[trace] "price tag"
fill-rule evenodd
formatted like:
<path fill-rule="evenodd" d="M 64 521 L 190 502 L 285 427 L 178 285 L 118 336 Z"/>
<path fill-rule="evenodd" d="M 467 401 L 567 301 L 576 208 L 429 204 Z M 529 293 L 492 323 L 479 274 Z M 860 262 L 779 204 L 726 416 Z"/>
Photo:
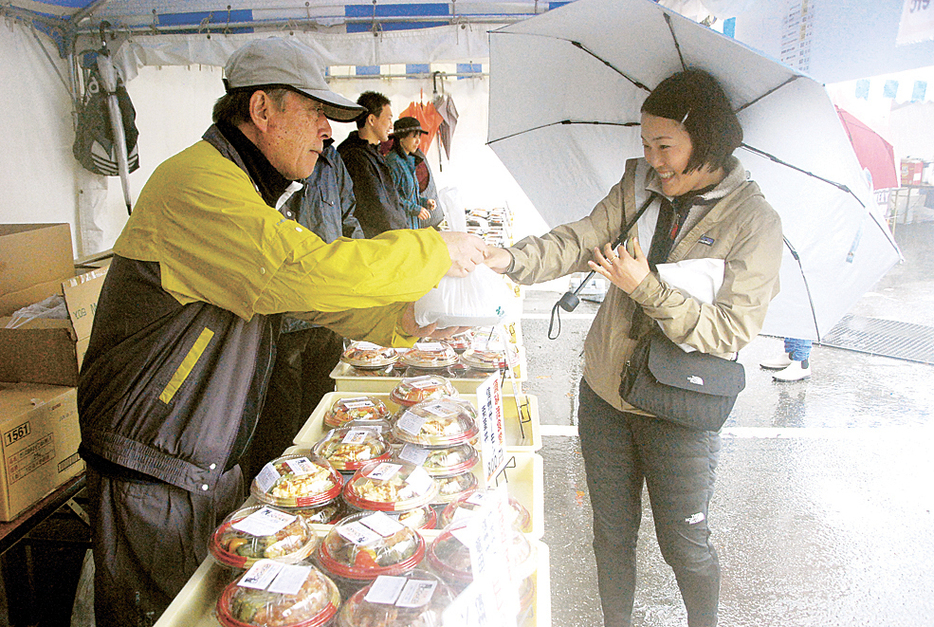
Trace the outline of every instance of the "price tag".
<path fill-rule="evenodd" d="M 307 579 L 311 571 L 309 566 L 293 565 L 287 565 L 286 563 L 266 590 L 270 592 L 283 594 L 294 595 L 298 593 Z"/>
<path fill-rule="evenodd" d="M 398 458 L 419 466 L 423 465 L 430 453 L 428 449 L 412 444 L 406 443 L 398 454 Z"/>
<path fill-rule="evenodd" d="M 373 480 L 382 481 L 386 481 L 392 478 L 402 467 L 402 465 L 386 462 L 382 462 L 373 469 L 370 472 L 367 477 Z"/>
<path fill-rule="evenodd" d="M 236 522 L 231 525 L 236 530 L 255 536 L 264 536 L 273 535 L 293 522 L 298 517 L 287 513 L 264 506 L 255 512 Z"/>
<path fill-rule="evenodd" d="M 438 342 L 417 342 L 414 347 L 418 350 L 428 352 L 438 352 L 444 350 L 444 345 Z"/>
<path fill-rule="evenodd" d="M 420 406 L 421 409 L 438 417 L 442 418 L 448 416 L 451 412 L 451 411 L 446 402 L 439 400 L 432 403 Z"/>
<path fill-rule="evenodd" d="M 337 533 L 356 546 L 364 546 L 378 541 L 382 538 L 374 530 L 363 524 L 358 519 L 358 521 L 337 527 Z"/>
<path fill-rule="evenodd" d="M 425 375 L 420 377 L 416 377 L 408 381 L 410 386 L 417 389 L 422 389 L 439 385 L 441 383 L 439 379 L 431 375 Z"/>
<path fill-rule="evenodd" d="M 265 464 L 255 479 L 257 486 L 263 493 L 267 493 L 280 478 L 280 474 L 272 462 Z"/>
<path fill-rule="evenodd" d="M 298 476 L 308 474 L 313 472 L 316 470 L 317 466 L 306 457 L 300 457 L 298 458 L 285 460 L 285 464 L 294 475 Z"/>
<path fill-rule="evenodd" d="M 342 444 L 364 444 L 366 440 L 370 435 L 371 431 L 365 429 L 355 428 L 351 428 L 345 435 L 343 439 L 341 440 Z"/>
<path fill-rule="evenodd" d="M 256 562 L 244 575 L 240 580 L 238 586 L 261 590 L 265 590 L 280 572 L 285 564 L 265 559 Z"/>
<path fill-rule="evenodd" d="M 434 482 L 432 478 L 423 467 L 418 467 L 409 474 L 407 481 L 408 485 L 419 495 L 427 493 L 431 488 Z"/>
<path fill-rule="evenodd" d="M 377 512 L 362 518 L 358 521 L 366 527 L 383 537 L 390 537 L 404 530 L 406 526 L 382 512 Z"/>
<path fill-rule="evenodd" d="M 371 400 L 363 398 L 359 399 L 348 399 L 343 402 L 343 406 L 347 409 L 353 410 L 354 409 L 361 409 L 365 408 L 374 407 L 375 405 Z"/>
<path fill-rule="evenodd" d="M 370 603 L 392 605 L 396 602 L 407 580 L 403 577 L 382 575 L 377 577 L 371 585 L 369 590 L 365 596 L 365 600 Z"/>
<path fill-rule="evenodd" d="M 379 350 L 383 348 L 383 347 L 377 344 L 371 342 L 365 341 L 362 341 L 355 343 L 353 347 L 362 350 Z"/>
<path fill-rule="evenodd" d="M 413 435 L 417 435 L 421 430 L 428 417 L 415 414 L 406 409 L 396 422 L 396 426 L 407 433 Z"/>
<path fill-rule="evenodd" d="M 410 579 L 406 583 L 401 592 L 395 604 L 397 607 L 406 608 L 415 608 L 424 606 L 430 601 L 437 586 L 437 581 L 427 580 Z"/>

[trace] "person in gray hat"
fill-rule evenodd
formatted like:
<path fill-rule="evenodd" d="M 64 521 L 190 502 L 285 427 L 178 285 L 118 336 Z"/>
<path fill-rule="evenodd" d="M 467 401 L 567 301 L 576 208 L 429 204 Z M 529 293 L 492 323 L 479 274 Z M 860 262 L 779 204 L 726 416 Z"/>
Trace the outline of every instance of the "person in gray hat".
<path fill-rule="evenodd" d="M 225 66 L 226 94 L 214 104 L 214 123 L 197 143 L 161 164 L 150 177 L 118 241 L 100 297 L 78 387 L 81 454 L 87 463 L 87 487 L 95 567 L 95 623 L 101 627 L 152 625 L 206 557 L 209 537 L 224 516 L 243 501 L 239 458 L 249 445 L 265 394 L 282 312 L 297 312 L 346 336 L 391 345 L 411 345 L 417 337 L 435 334 L 435 328 L 417 328 L 411 304 L 446 275 L 463 276 L 482 260 L 486 249 L 480 238 L 430 231 L 396 231 L 371 240 L 340 239 L 330 244 L 277 211 L 311 173 L 331 131 L 328 119 L 349 120 L 359 115 L 359 107 L 328 89 L 313 51 L 296 41 L 272 38 L 251 41 L 234 53 Z"/>
<path fill-rule="evenodd" d="M 416 229 L 426 225 L 436 204 L 434 200 L 422 196 L 419 191 L 419 186 L 416 174 L 417 161 L 416 153 L 420 145 L 421 136 L 427 134 L 416 117 L 405 116 L 395 121 L 392 134 L 393 142 L 392 147 L 386 157 L 401 205 L 409 220 L 409 228 Z"/>

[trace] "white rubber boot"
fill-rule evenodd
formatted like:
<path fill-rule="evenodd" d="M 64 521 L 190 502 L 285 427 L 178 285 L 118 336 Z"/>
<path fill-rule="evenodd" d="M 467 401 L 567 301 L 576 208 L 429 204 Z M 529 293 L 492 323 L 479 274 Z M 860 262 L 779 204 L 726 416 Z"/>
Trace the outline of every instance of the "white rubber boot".
<path fill-rule="evenodd" d="M 770 370 L 783 370 L 793 363 L 789 353 L 785 353 L 780 357 L 776 358 L 759 363 L 762 368 Z"/>
<path fill-rule="evenodd" d="M 808 359 L 803 361 L 792 361 L 787 367 L 773 375 L 773 379 L 777 381 L 788 382 L 800 381 L 810 377 L 810 368 Z"/>

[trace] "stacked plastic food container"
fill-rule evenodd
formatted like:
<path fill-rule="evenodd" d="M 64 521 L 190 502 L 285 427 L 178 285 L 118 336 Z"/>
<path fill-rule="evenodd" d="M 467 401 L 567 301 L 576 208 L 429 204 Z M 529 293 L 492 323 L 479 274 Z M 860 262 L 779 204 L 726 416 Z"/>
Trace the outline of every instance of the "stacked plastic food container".
<path fill-rule="evenodd" d="M 525 368 L 513 358 L 522 352 L 518 327 L 481 330 L 450 342 L 423 342 L 410 351 L 398 351 L 365 343 L 350 344 L 345 351 L 337 391 L 326 395 L 294 439 L 294 446 L 265 466 L 250 486 L 251 499 L 220 525 L 209 541 L 210 556 L 157 623 L 157 627 L 204 625 L 291 627 L 442 624 L 442 613 L 473 589 L 472 555 L 466 533 L 481 512 L 490 518 L 490 502 L 500 502 L 501 525 L 488 540 L 508 565 L 508 587 L 514 587 L 518 627 L 551 625 L 548 549 L 540 540 L 544 532 L 543 473 L 537 398 L 521 394 L 521 378 L 507 372 L 508 367 Z M 477 388 L 491 377 L 500 378 L 505 436 L 505 468 L 487 484 Z M 514 344 L 509 360 L 503 355 L 506 342 Z"/>

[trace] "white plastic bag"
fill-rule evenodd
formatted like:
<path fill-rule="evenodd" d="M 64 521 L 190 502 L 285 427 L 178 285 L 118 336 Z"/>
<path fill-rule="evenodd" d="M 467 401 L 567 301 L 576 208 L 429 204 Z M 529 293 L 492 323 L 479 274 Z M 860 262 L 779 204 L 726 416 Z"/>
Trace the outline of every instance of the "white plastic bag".
<path fill-rule="evenodd" d="M 439 329 L 455 326 L 490 326 L 517 316 L 517 299 L 514 292 L 507 286 L 503 278 L 485 265 L 480 265 L 466 277 L 461 278 L 443 277 L 438 285 L 415 303 L 415 319 L 417 324 L 421 326 L 437 323 Z"/>
<path fill-rule="evenodd" d="M 12 319 L 7 323 L 7 328 L 16 328 L 30 321 L 38 318 L 59 319 L 68 319 L 68 313 L 64 299 L 61 294 L 54 294 L 40 302 L 22 308 L 16 311 L 12 315 Z"/>

